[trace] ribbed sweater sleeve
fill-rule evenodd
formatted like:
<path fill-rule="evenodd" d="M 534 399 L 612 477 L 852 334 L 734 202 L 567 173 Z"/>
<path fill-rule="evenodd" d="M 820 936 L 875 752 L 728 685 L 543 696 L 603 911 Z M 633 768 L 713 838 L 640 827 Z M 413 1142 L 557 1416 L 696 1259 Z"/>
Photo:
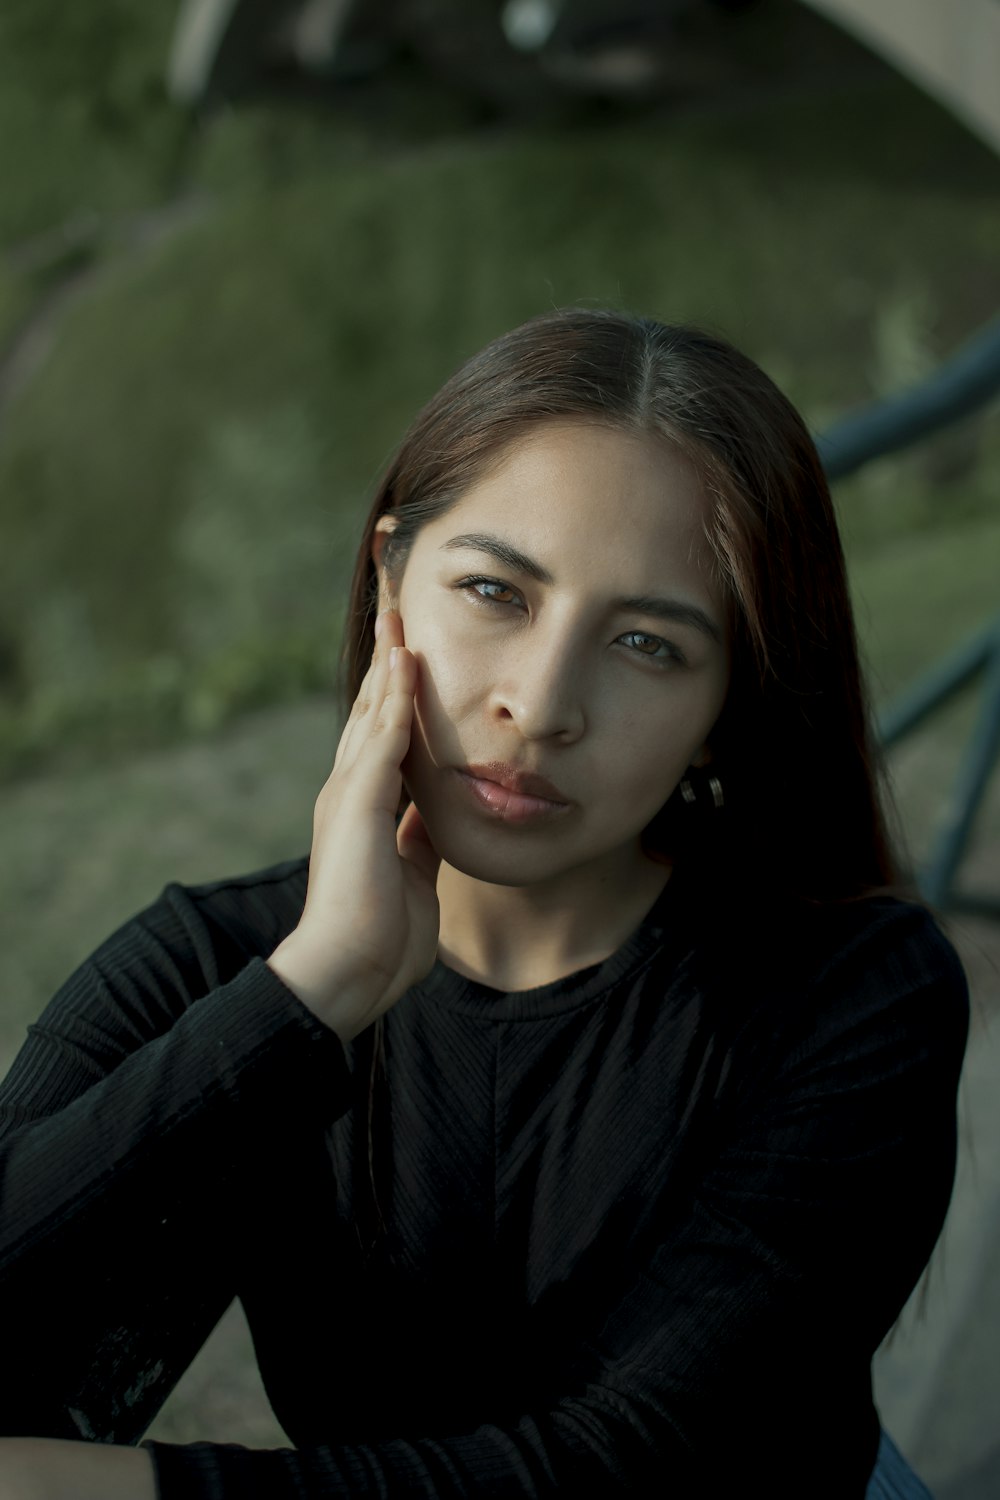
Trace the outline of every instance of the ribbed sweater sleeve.
<path fill-rule="evenodd" d="M 239 1176 L 249 1141 L 261 1118 L 333 1120 L 347 1105 L 349 1074 L 341 1042 L 280 981 L 262 958 L 231 955 L 231 978 L 218 970 L 218 935 L 208 931 L 197 903 L 180 887 L 170 887 L 159 901 L 121 928 L 69 979 L 33 1026 L 0 1091 L 0 1318 L 5 1330 L 3 1428 L 6 1433 L 135 1440 L 233 1294 L 209 1246 L 198 1261 L 192 1257 L 199 1234 L 223 1218 L 226 1195 Z M 84 1410 L 73 1392 L 97 1389 L 93 1363 L 105 1356 L 111 1371 L 141 1365 L 149 1399 L 130 1391 Z M 135 1324 L 153 1309 L 158 1275 L 173 1279 L 182 1303 L 172 1309 L 187 1334 L 170 1326 L 163 1303 L 164 1347 L 157 1350 L 155 1329 Z M 55 1354 L 39 1331 L 54 1324 Z"/>
<path fill-rule="evenodd" d="M 756 996 L 722 1073 L 711 1151 L 699 1167 L 690 1193 L 666 1208 L 641 1258 L 628 1253 L 603 1269 L 614 1292 L 554 1355 L 550 1391 L 519 1412 L 512 1398 L 504 1416 L 469 1429 L 255 1452 L 232 1445 L 151 1443 L 160 1500 L 361 1500 L 467 1500 L 481 1496 L 528 1500 L 576 1495 L 689 1497 L 734 1491 L 744 1477 L 784 1500 L 808 1490 L 817 1497 L 862 1495 L 859 1478 L 874 1461 L 879 1427 L 870 1401 L 869 1360 L 910 1292 L 940 1230 L 951 1192 L 956 1151 L 956 1093 L 968 1022 L 967 990 L 958 959 L 924 912 L 897 908 L 901 915 L 864 930 L 798 993 Z M 839 1409 L 850 1414 L 841 1452 L 830 1447 Z"/>

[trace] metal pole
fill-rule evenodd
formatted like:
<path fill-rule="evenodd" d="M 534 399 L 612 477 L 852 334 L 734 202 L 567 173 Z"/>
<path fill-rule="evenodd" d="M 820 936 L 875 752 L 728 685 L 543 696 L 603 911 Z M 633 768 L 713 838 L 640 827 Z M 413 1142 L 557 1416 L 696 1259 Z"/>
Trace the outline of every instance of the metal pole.
<path fill-rule="evenodd" d="M 1000 754 L 1000 621 L 995 628 L 992 654 L 987 666 L 981 711 L 958 772 L 933 852 L 920 882 L 922 892 L 932 906 L 943 907 L 949 899 L 956 871 L 967 846 L 975 819 Z"/>

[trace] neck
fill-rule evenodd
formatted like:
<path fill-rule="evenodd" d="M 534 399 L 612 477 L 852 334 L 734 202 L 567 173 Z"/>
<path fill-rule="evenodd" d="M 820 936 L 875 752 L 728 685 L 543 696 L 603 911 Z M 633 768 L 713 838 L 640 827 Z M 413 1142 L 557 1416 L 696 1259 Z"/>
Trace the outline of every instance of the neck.
<path fill-rule="evenodd" d="M 535 988 L 606 959 L 630 936 L 664 888 L 670 875 L 670 866 L 654 861 L 637 848 L 632 856 L 597 872 L 585 868 L 525 887 L 498 885 L 476 880 L 442 861 L 437 884 L 441 913 L 439 956 L 444 964 L 459 973 L 502 990 Z"/>

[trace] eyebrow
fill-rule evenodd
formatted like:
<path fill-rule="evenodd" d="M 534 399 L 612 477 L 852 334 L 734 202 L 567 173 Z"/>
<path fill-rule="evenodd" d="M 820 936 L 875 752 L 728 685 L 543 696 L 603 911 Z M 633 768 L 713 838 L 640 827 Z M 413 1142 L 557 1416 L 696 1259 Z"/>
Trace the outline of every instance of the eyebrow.
<path fill-rule="evenodd" d="M 720 628 L 710 616 L 697 605 L 657 596 L 643 595 L 616 599 L 612 603 L 613 608 L 642 614 L 695 628 L 720 645 L 722 640 Z M 442 544 L 441 550 L 473 550 L 489 554 L 508 568 L 527 576 L 542 584 L 550 585 L 555 583 L 554 575 L 545 567 L 502 538 L 488 533 L 474 533 L 455 536 Z"/>
<path fill-rule="evenodd" d="M 491 534 L 475 533 L 456 536 L 443 544 L 440 550 L 467 549 L 486 552 L 508 567 L 547 585 L 553 584 L 556 580 L 549 570 L 503 539 Z"/>

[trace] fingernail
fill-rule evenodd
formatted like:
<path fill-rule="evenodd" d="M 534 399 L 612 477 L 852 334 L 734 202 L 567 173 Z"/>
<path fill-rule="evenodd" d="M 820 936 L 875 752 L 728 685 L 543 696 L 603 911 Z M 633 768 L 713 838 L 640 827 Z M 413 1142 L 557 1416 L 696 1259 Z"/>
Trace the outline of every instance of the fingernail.
<path fill-rule="evenodd" d="M 378 639 L 382 629 L 384 616 L 382 612 L 377 614 L 374 626 L 374 636 L 376 640 Z"/>
<path fill-rule="evenodd" d="M 399 653 L 399 647 L 391 647 L 389 655 L 389 666 L 391 671 L 396 666 Z"/>

